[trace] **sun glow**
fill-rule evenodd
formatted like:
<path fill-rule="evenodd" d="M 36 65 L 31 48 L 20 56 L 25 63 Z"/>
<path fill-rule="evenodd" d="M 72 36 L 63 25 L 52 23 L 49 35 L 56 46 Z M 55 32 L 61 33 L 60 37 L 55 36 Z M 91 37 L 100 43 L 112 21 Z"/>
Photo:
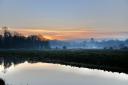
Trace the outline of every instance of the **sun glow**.
<path fill-rule="evenodd" d="M 45 38 L 49 40 L 53 40 L 55 39 L 50 36 L 42 36 Z"/>
<path fill-rule="evenodd" d="M 87 34 L 91 34 L 93 30 L 83 29 L 78 28 L 74 30 L 68 29 L 70 30 L 63 30 L 65 29 L 61 30 L 57 30 L 59 29 L 54 30 L 50 30 L 50 27 L 49 30 L 43 29 L 12 29 L 12 31 L 16 31 L 21 33 L 22 34 L 27 36 L 30 35 L 42 35 L 44 39 L 45 38 L 49 40 L 66 40 L 78 38 L 85 38 L 89 35 Z"/>

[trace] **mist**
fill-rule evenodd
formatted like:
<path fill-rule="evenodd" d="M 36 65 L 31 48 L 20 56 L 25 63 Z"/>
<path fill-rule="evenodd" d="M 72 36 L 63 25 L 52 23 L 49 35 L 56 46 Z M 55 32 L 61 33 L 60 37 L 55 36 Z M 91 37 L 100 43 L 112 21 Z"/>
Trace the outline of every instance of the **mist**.
<path fill-rule="evenodd" d="M 79 40 L 69 40 L 65 41 L 55 40 L 50 41 L 50 45 L 51 49 L 128 49 L 128 39 L 123 40 L 115 39 L 109 39 L 111 40 L 105 39 L 101 40 L 97 40 L 93 38 L 89 38 L 91 39 Z"/>

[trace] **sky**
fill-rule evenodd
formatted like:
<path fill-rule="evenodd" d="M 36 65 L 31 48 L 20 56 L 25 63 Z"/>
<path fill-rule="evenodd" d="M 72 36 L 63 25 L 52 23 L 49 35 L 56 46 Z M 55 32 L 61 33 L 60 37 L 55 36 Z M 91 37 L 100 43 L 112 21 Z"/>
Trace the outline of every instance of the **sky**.
<path fill-rule="evenodd" d="M 65 40 L 70 39 L 84 39 L 93 37 L 96 38 L 128 38 L 128 0 L 0 0 L 0 27 L 5 26 L 9 27 L 9 29 L 18 31 L 24 34 L 41 34 L 48 38 L 55 39 Z"/>

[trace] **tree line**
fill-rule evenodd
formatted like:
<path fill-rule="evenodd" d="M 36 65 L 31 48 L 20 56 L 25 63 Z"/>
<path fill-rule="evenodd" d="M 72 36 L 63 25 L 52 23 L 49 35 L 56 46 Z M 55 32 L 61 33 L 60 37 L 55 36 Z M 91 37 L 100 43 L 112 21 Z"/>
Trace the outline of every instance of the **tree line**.
<path fill-rule="evenodd" d="M 1 33 L 0 38 L 0 49 L 46 49 L 50 48 L 49 41 L 49 40 L 40 35 L 30 35 L 26 37 L 27 36 L 24 36 L 17 32 L 12 33 L 6 28 L 8 27 L 3 27 L 2 32 L 4 33 Z"/>

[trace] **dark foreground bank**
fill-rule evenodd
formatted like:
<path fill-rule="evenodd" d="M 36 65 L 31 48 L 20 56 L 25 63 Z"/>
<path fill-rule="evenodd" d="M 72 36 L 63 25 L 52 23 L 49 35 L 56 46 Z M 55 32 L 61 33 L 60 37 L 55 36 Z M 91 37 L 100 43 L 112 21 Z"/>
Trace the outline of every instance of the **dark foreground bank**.
<path fill-rule="evenodd" d="M 0 85 L 5 85 L 5 81 L 2 79 L 0 79 Z"/>
<path fill-rule="evenodd" d="M 22 63 L 26 61 L 30 62 L 31 63 L 41 62 L 56 63 L 61 64 L 74 66 L 81 67 L 85 67 L 94 69 L 98 69 L 110 71 L 115 72 L 121 72 L 128 73 L 128 50 L 47 50 L 43 51 L 31 50 L 27 51 L 15 50 L 1 50 L 0 53 L 0 63 L 2 64 L 3 60 L 4 62 L 5 67 L 10 67 L 8 66 L 12 64 L 11 63 L 17 64 Z"/>

